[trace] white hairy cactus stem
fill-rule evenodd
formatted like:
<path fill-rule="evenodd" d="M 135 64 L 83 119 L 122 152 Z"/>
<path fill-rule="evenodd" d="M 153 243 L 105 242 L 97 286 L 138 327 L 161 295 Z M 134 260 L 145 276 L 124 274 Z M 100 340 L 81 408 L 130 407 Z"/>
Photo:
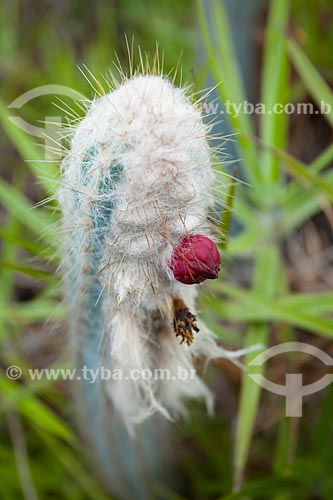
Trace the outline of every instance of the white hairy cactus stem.
<path fill-rule="evenodd" d="M 202 121 L 199 109 L 192 105 L 184 90 L 176 87 L 162 76 L 138 75 L 125 81 L 111 92 L 93 101 L 85 117 L 75 129 L 69 153 L 63 162 L 62 173 L 63 186 L 60 190 L 59 197 L 63 212 L 63 223 L 67 232 L 66 285 L 72 320 L 70 327 L 77 343 L 84 331 L 96 340 L 95 345 L 104 345 L 102 364 L 112 369 L 119 368 L 123 373 L 123 380 L 110 380 L 105 382 L 105 388 L 115 407 L 129 427 L 157 411 L 168 418 L 185 412 L 184 397 L 204 398 L 210 411 L 213 405 L 211 393 L 197 374 L 189 381 L 177 380 L 177 368 L 181 367 L 191 370 L 196 357 L 203 356 L 210 358 L 229 356 L 227 352 L 218 346 L 213 334 L 198 320 L 199 331 L 191 346 L 181 345 L 174 331 L 174 299 L 181 300 L 194 316 L 197 287 L 176 282 L 168 265 L 172 249 L 186 235 L 196 232 L 214 239 L 207 217 L 212 200 L 212 185 L 214 178 L 207 138 L 208 130 Z M 131 370 L 155 369 L 157 367 L 170 369 L 171 380 L 130 380 Z"/>

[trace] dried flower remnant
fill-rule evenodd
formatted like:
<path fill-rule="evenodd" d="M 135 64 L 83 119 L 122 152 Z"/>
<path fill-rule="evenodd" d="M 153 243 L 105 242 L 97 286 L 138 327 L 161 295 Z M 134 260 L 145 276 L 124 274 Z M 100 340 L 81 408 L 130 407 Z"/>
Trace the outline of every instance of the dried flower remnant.
<path fill-rule="evenodd" d="M 175 298 L 173 302 L 174 312 L 174 317 L 173 324 L 176 337 L 181 336 L 181 344 L 185 341 L 190 346 L 194 340 L 193 329 L 195 332 L 199 332 L 199 329 L 196 324 L 196 317 L 191 313 L 186 305 L 182 299 Z"/>

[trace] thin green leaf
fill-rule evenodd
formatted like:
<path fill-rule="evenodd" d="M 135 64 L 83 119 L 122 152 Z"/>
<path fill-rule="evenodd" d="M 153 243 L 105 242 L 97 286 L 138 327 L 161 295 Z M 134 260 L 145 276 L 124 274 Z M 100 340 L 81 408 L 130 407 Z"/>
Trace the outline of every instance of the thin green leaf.
<path fill-rule="evenodd" d="M 328 109 L 327 113 L 322 112 L 322 116 L 328 121 L 331 126 L 333 125 L 333 95 L 332 91 L 328 85 L 303 51 L 293 39 L 289 39 L 287 43 L 290 56 L 294 64 L 304 83 L 315 100 L 320 110 L 322 110 L 323 103 L 327 105 Z"/>
<path fill-rule="evenodd" d="M 257 384 L 244 372 L 242 379 L 242 383 L 237 422 L 234 458 L 235 467 L 234 478 L 234 486 L 236 491 L 240 489 L 243 481 L 244 471 L 248 456 L 258 407 L 261 390 L 259 384 Z M 266 298 L 274 296 L 278 281 L 281 274 L 281 266 L 279 252 L 276 247 L 264 247 L 258 257 L 256 264 L 254 276 L 254 289 L 257 294 Z M 245 346 L 250 346 L 258 343 L 266 345 L 268 338 L 268 328 L 266 324 L 260 324 L 250 323 L 246 333 L 245 342 Z M 247 354 L 245 361 L 246 366 L 259 352 Z M 260 369 L 263 374 L 264 365 L 261 365 Z"/>
<path fill-rule="evenodd" d="M 332 184 L 325 179 L 325 176 L 320 176 L 315 173 L 313 173 L 309 167 L 286 152 L 282 150 L 275 147 L 264 144 L 263 143 L 263 147 L 268 149 L 278 158 L 284 163 L 292 175 L 297 178 L 304 183 L 309 185 L 317 190 L 321 194 L 325 196 L 333 203 L 333 188 Z"/>
<path fill-rule="evenodd" d="M 246 498 L 256 499 L 257 498 L 267 498 L 266 496 L 268 492 L 291 492 L 298 487 L 298 483 L 296 480 L 288 478 L 280 477 L 269 477 L 265 476 L 263 477 L 259 477 L 251 481 L 238 492 L 233 493 L 219 498 L 219 500 L 243 500 Z"/>
<path fill-rule="evenodd" d="M 48 447 L 54 454 L 56 458 L 75 481 L 90 499 L 95 500 L 112 500 L 111 496 L 104 493 L 99 485 L 88 472 L 86 468 L 77 460 L 77 450 L 70 448 L 55 438 L 49 433 L 44 432 L 36 426 L 34 426 L 37 433 Z"/>
<path fill-rule="evenodd" d="M 71 430 L 64 424 L 62 420 L 43 403 L 34 397 L 19 400 L 17 409 L 29 420 L 34 424 L 39 426 L 49 433 L 70 442 L 73 438 Z M 10 381 L 1 376 L 0 379 L 0 385 L 1 389 L 5 395 L 15 391 L 16 382 Z"/>
<path fill-rule="evenodd" d="M 288 20 L 288 12 L 289 0 L 271 0 L 269 14 L 266 30 L 266 39 L 262 75 L 262 101 L 267 111 L 261 115 L 260 126 L 260 134 L 262 139 L 269 144 L 282 148 L 284 147 L 287 133 L 287 115 L 284 113 L 278 114 L 272 112 L 273 106 L 277 103 L 283 104 L 288 100 L 289 80 L 289 67 L 286 48 L 285 41 L 281 34 L 285 32 Z M 278 159 L 266 151 L 262 154 L 261 163 L 262 176 L 269 183 L 270 187 L 266 193 L 271 199 L 270 188 L 274 187 L 276 189 L 281 178 L 281 170 L 279 167 Z"/>
<path fill-rule="evenodd" d="M 50 244 L 56 245 L 54 233 L 51 232 L 50 223 L 50 217 L 40 209 L 34 208 L 30 201 L 13 186 L 1 179 L 0 180 L 0 201 L 14 217 L 26 227 L 31 230 L 40 237 L 40 239 Z"/>
<path fill-rule="evenodd" d="M 227 249 L 228 242 L 230 230 L 232 214 L 234 198 L 235 191 L 236 185 L 236 180 L 237 179 L 233 178 L 229 187 L 225 201 L 224 206 L 224 210 L 222 216 L 220 225 L 220 229 L 222 236 L 222 240 L 218 244 L 219 249 L 223 251 Z M 235 171 L 234 174 L 235 177 Z"/>
<path fill-rule="evenodd" d="M 13 319 L 20 322 L 27 323 L 34 321 L 57 320 L 65 318 L 65 308 L 63 304 L 54 300 L 36 299 L 25 303 L 20 303 L 9 306 L 4 314 L 5 317 L 9 320 Z"/>
<path fill-rule="evenodd" d="M 301 307 L 297 308 L 288 305 L 286 297 L 282 299 L 270 299 L 263 294 L 249 290 L 243 290 L 224 283 L 220 283 L 219 289 L 231 297 L 238 300 L 234 301 L 222 301 L 219 309 L 221 316 L 230 320 L 244 322 L 286 322 L 298 327 L 303 328 L 315 334 L 321 334 L 330 338 L 333 338 L 333 320 L 328 319 L 318 314 L 310 314 Z M 324 303 L 322 307 L 317 306 L 319 311 L 319 309 L 327 311 L 328 305 Z"/>
<path fill-rule="evenodd" d="M 0 266 L 0 280 L 1 284 L 0 291 L 0 337 L 2 341 L 7 334 L 6 324 L 5 319 L 5 312 L 12 299 L 14 280 L 14 273 L 10 269 L 6 269 Z M 8 241 L 4 241 L 2 244 L 1 253 L 1 257 L 4 259 L 11 257 L 11 258 L 15 258 L 16 251 Z M 6 223 L 6 229 L 9 233 L 14 232 L 18 229 L 18 224 L 16 219 L 12 215 L 8 213 Z"/>
<path fill-rule="evenodd" d="M 3 102 L 0 101 L 0 122 L 7 135 L 23 159 L 28 165 L 42 186 L 49 192 L 54 193 L 56 185 L 56 181 L 58 173 L 58 168 L 55 163 L 44 163 L 47 165 L 41 170 L 39 162 L 43 160 L 43 150 L 35 145 L 32 138 L 31 138 L 10 120 L 7 109 Z"/>
<path fill-rule="evenodd" d="M 0 236 L 3 240 L 16 247 L 21 248 L 35 255 L 44 254 L 46 249 L 41 245 L 39 245 L 34 242 L 28 240 L 17 234 L 17 232 L 12 230 L 7 230 L 0 228 Z"/>
<path fill-rule="evenodd" d="M 2 267 L 6 269 L 10 269 L 29 276 L 40 279 L 46 278 L 50 279 L 49 278 L 53 276 L 53 273 L 39 269 L 34 268 L 17 264 L 16 263 L 3 260 L 0 260 L 0 267 Z"/>

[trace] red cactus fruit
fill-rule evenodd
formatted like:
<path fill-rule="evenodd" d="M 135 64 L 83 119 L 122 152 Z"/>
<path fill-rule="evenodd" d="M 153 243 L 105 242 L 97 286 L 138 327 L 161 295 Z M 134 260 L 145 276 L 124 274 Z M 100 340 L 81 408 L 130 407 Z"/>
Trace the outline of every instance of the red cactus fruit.
<path fill-rule="evenodd" d="M 220 268 L 220 254 L 214 242 L 206 236 L 198 234 L 189 234 L 183 238 L 173 250 L 169 263 L 169 267 L 173 273 L 176 280 L 185 284 L 196 284 L 208 279 L 217 279 Z"/>

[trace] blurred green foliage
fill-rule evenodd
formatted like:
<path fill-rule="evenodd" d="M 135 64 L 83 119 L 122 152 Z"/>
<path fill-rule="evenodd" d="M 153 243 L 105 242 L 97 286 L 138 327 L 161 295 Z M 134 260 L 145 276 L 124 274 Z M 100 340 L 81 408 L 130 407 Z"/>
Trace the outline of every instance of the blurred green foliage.
<path fill-rule="evenodd" d="M 294 0 L 291 4 L 291 10 L 292 18 L 297 28 L 297 33 L 304 49 L 309 57 L 326 78 L 332 80 L 333 76 L 331 49 L 333 43 L 332 16 L 332 2 L 329 0 L 320 0 L 316 2 L 309 0 Z"/>

